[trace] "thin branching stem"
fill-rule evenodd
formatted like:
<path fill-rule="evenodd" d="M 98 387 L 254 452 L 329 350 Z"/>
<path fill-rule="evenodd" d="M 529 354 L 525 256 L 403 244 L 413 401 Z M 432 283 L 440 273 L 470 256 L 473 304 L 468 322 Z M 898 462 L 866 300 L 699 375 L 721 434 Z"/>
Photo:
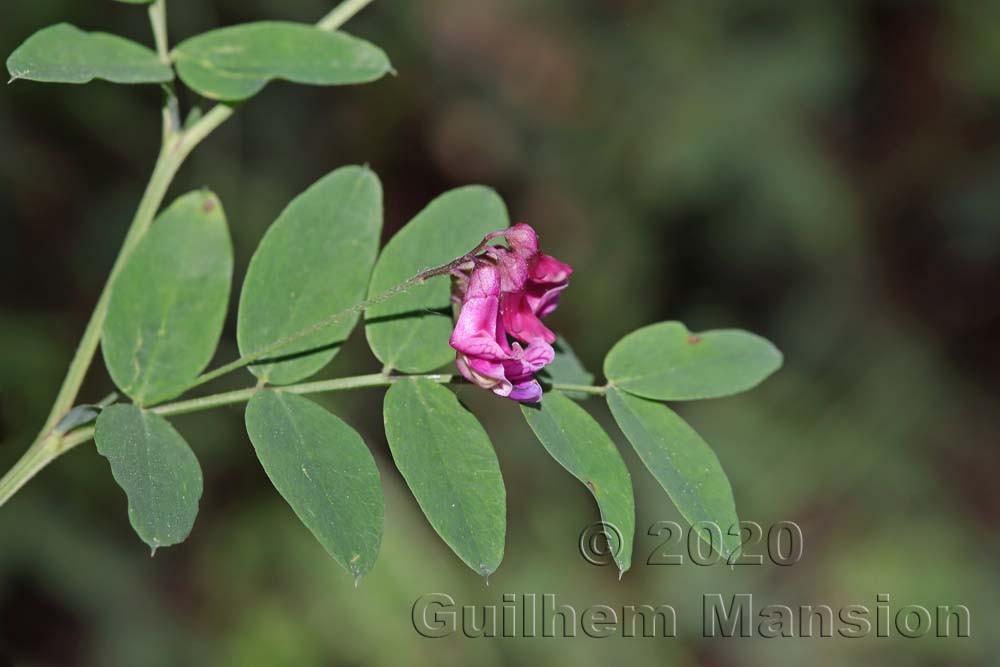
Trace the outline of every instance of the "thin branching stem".
<path fill-rule="evenodd" d="M 372 2 L 374 0 L 346 0 L 332 10 L 316 24 L 320 29 L 327 30 L 336 30 L 352 17 Z"/>
<path fill-rule="evenodd" d="M 151 176 L 109 275 L 68 368 L 62 384 L 39 435 L 13 467 L 0 480 L 0 506 L 37 473 L 66 450 L 66 443 L 77 436 L 57 432 L 54 427 L 74 405 L 85 377 L 95 356 L 107 314 L 112 283 L 151 224 L 177 172 L 191 151 L 234 113 L 235 107 L 219 103 L 190 128 L 181 131 L 177 117 L 176 98 L 169 87 L 163 112 L 163 133 L 161 149 Z M 171 63 L 167 35 L 165 0 L 156 0 L 150 7 L 149 14 L 158 56 L 166 63 Z M 373 0 L 346 0 L 317 23 L 321 29 L 336 30 Z"/>
<path fill-rule="evenodd" d="M 461 384 L 466 381 L 459 375 L 446 374 L 392 375 L 384 373 L 363 375 L 293 384 L 273 388 L 278 391 L 303 395 L 377 387 L 385 387 L 402 380 L 417 378 L 441 384 Z M 259 384 L 252 387 L 168 403 L 149 408 L 148 412 L 164 416 L 182 415 L 247 402 L 259 391 L 266 389 L 264 385 Z M 68 433 L 61 439 L 59 454 L 94 438 L 94 426 L 83 426 Z M 600 395 L 605 394 L 608 387 L 557 383 L 552 385 L 553 390 Z M 0 500 L 4 491 L 0 487 Z"/>
<path fill-rule="evenodd" d="M 153 33 L 157 53 L 161 61 L 166 65 L 170 65 L 171 61 L 169 51 L 165 0 L 155 0 L 148 8 L 149 18 Z"/>

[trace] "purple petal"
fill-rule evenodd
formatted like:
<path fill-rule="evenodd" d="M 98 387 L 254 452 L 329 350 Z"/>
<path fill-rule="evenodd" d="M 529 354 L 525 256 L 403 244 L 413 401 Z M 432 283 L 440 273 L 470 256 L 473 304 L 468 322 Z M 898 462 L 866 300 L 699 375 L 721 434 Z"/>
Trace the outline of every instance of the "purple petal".
<path fill-rule="evenodd" d="M 510 399 L 525 403 L 536 403 L 540 401 L 542 397 L 542 389 L 539 383 L 535 380 L 516 384 L 510 392 L 508 396 Z"/>

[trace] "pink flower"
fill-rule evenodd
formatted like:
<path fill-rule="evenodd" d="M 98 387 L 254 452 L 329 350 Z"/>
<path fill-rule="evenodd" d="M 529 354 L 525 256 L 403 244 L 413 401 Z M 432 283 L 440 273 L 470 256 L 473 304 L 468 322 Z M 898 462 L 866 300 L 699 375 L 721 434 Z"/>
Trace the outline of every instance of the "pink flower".
<path fill-rule="evenodd" d="M 542 389 L 533 374 L 552 361 L 554 354 L 551 344 L 557 337 L 539 321 L 556 308 L 560 292 L 567 286 L 572 267 L 539 252 L 537 235 L 529 225 L 519 223 L 507 230 L 491 234 L 487 238 L 505 237 L 510 249 L 494 245 L 468 267 L 456 272 L 456 299 L 461 301 L 461 310 L 449 344 L 458 351 L 456 364 L 463 377 L 500 395 L 524 402 L 536 402 L 541 399 Z M 508 342 L 508 333 L 517 341 Z"/>
<path fill-rule="evenodd" d="M 500 306 L 505 327 L 514 338 L 527 343 L 540 339 L 550 344 L 556 340 L 556 335 L 541 323 L 541 318 L 551 313 L 557 307 L 560 294 L 568 285 L 568 279 L 573 270 L 571 266 L 538 251 L 537 235 L 528 224 L 518 223 L 508 230 L 506 237 L 514 254 L 523 259 L 527 276 L 522 289 L 506 291 Z"/>
<path fill-rule="evenodd" d="M 502 279 L 499 265 L 486 261 L 479 261 L 473 270 L 467 285 L 460 314 L 449 342 L 458 352 L 456 364 L 461 374 L 468 380 L 499 395 L 523 402 L 538 402 L 542 393 L 541 387 L 534 377 L 534 373 L 552 361 L 554 354 L 552 347 L 544 341 L 536 341 L 525 349 L 517 342 L 510 345 L 499 312 Z"/>

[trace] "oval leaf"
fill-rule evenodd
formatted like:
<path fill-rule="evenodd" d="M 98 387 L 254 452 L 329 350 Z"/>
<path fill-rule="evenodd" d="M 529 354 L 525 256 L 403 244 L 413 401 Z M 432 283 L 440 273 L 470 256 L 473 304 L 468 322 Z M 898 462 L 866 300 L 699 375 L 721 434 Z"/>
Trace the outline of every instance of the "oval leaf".
<path fill-rule="evenodd" d="M 114 478 L 127 495 L 129 520 L 136 533 L 153 550 L 181 542 L 188 536 L 194 523 L 203 486 L 201 469 L 194 454 L 185 441 L 164 418 L 142 410 L 133 405 L 114 405 L 102 410 L 97 419 L 94 436 L 98 452 L 109 460 Z"/>
<path fill-rule="evenodd" d="M 506 208 L 501 198 L 491 189 L 481 186 L 467 186 L 452 190 L 436 198 L 393 237 L 383 250 L 373 271 L 369 297 L 383 292 L 428 268 L 447 263 L 474 248 L 486 234 L 507 228 L 509 224 Z M 452 327 L 450 291 L 450 278 L 442 275 L 366 310 L 366 336 L 374 354 L 385 365 L 409 373 L 422 373 L 438 368 L 453 359 L 455 354 L 448 342 Z"/>
<path fill-rule="evenodd" d="M 238 314 L 237 337 L 241 355 L 247 355 L 298 332 L 362 301 L 377 253 L 382 223 L 382 190 L 377 176 L 367 168 L 352 166 L 336 170 L 313 185 L 290 203 L 268 230 L 251 260 L 241 294 Z M 295 341 L 270 355 L 273 362 L 252 364 L 248 369 L 261 379 L 273 384 L 288 384 L 312 375 L 328 363 L 338 351 L 357 321 L 359 314 L 353 314 L 340 321 Z"/>
<path fill-rule="evenodd" d="M 173 80 L 172 69 L 160 60 L 157 54 L 149 48 L 115 35 L 98 32 L 86 32 L 66 23 L 61 23 L 40 30 L 30 37 L 9 56 L 6 66 L 12 80 L 24 79 L 42 82 L 69 83 L 80 84 L 89 82 L 96 78 L 122 84 L 149 83 L 164 83 Z"/>
<path fill-rule="evenodd" d="M 227 308 L 233 264 L 231 244 L 221 203 L 210 191 L 198 191 L 182 196 L 157 218 L 150 230 L 137 246 L 114 281 L 102 338 L 103 355 L 111 377 L 119 388 L 141 405 L 148 405 L 172 398 L 183 392 L 211 360 L 221 334 Z"/>
<path fill-rule="evenodd" d="M 271 481 L 299 518 L 333 557 L 357 578 L 369 572 L 377 557 L 383 533 L 384 506 L 379 474 L 372 456 L 359 434 L 339 418 L 306 398 L 274 390 L 262 390 L 252 397 L 246 408 L 246 426 L 257 455 Z"/>
<path fill-rule="evenodd" d="M 447 388 L 425 379 L 399 380 L 387 391 L 384 404 L 384 419 L 386 436 L 395 462 L 425 515 L 435 530 L 459 557 L 480 575 L 487 576 L 499 566 L 503 556 L 506 525 L 506 494 L 497 459 L 487 434 L 477 420 Z"/>
<path fill-rule="evenodd" d="M 718 526 L 722 535 L 721 554 L 726 560 L 740 552 L 741 537 L 732 489 L 717 457 L 707 443 L 683 420 L 665 405 L 612 389 L 607 394 L 608 404 L 616 421 L 645 465 L 672 499 L 683 517 L 696 527 L 699 522 L 711 522 Z M 701 537 L 712 544 L 713 540 L 702 532 Z"/>
<path fill-rule="evenodd" d="M 271 80 L 282 79 L 302 84 L 325 85 L 357 84 L 375 80 L 392 70 L 388 57 L 381 49 L 365 41 L 340 32 L 323 30 L 310 25 L 287 22 L 268 21 L 244 24 L 213 30 L 188 39 L 177 46 L 172 53 L 179 77 L 188 86 L 205 97 L 218 100 L 237 101 L 251 97 L 258 92 Z"/>
<path fill-rule="evenodd" d="M 605 533 L 621 574 L 630 568 L 635 525 L 634 498 L 630 475 L 618 449 L 596 421 L 581 407 L 557 391 L 546 393 L 540 403 L 520 407 L 533 432 L 552 457 L 590 490 L 598 504 L 602 521 L 613 527 Z"/>
<path fill-rule="evenodd" d="M 663 322 L 641 328 L 622 338 L 609 352 L 604 363 L 605 374 L 610 383 L 633 394 L 656 400 L 691 400 L 726 396 L 750 389 L 764 380 L 781 366 L 782 356 L 779 350 L 765 338 L 740 330 L 719 330 L 693 334 L 680 322 Z"/>

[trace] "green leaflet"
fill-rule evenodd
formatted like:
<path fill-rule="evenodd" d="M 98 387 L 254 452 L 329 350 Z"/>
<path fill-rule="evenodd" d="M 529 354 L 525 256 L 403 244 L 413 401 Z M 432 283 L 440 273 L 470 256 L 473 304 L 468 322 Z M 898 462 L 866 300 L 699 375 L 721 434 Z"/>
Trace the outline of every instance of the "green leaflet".
<path fill-rule="evenodd" d="M 216 100 L 239 101 L 255 95 L 271 80 L 282 79 L 301 84 L 332 85 L 364 83 L 376 80 L 391 70 L 389 59 L 381 49 L 365 41 L 340 32 L 323 30 L 311 25 L 277 21 L 266 21 L 237 25 L 209 31 L 183 41 L 171 52 L 178 74 L 185 84 L 203 96 Z"/>
<path fill-rule="evenodd" d="M 276 390 L 262 390 L 253 396 L 246 408 L 246 427 L 257 455 L 269 478 L 300 519 L 329 553 L 356 578 L 370 571 L 377 557 L 382 537 L 384 517 L 384 504 L 379 475 L 374 459 L 358 433 L 344 422 L 308 399 Z"/>
<path fill-rule="evenodd" d="M 158 548 L 179 543 L 189 535 L 195 519 L 202 490 L 202 474 L 196 457 L 180 434 L 162 417 L 144 411 L 133 405 L 113 405 L 103 410 L 97 418 L 95 440 L 98 452 L 108 459 L 115 480 L 127 494 L 129 519 L 135 531 L 155 552 Z"/>
<path fill-rule="evenodd" d="M 31 36 L 14 51 L 6 61 L 11 80 L 22 79 L 43 82 L 83 84 L 98 79 L 124 84 L 151 83 L 165 83 L 173 80 L 173 72 L 151 49 L 116 35 L 99 32 L 86 32 L 66 23 L 61 23 L 40 30 Z"/>
<path fill-rule="evenodd" d="M 219 200 L 210 191 L 196 191 L 180 197 L 161 214 L 137 246 L 114 281 L 102 337 L 102 350 L 109 373 L 117 386 L 141 405 L 153 404 L 178 396 L 192 382 L 211 360 L 220 337 L 227 307 L 233 266 L 232 249 L 224 214 Z"/>
<path fill-rule="evenodd" d="M 659 400 L 691 400 L 720 397 L 741 392 L 756 386 L 781 366 L 782 356 L 775 346 L 762 337 L 741 330 L 719 330 L 693 334 L 680 322 L 663 322 L 641 328 L 625 336 L 609 351 L 604 364 L 605 375 L 611 384 L 638 396 Z"/>
<path fill-rule="evenodd" d="M 314 184 L 290 203 L 268 230 L 251 260 L 240 297 L 237 327 L 237 337 L 241 355 L 247 355 L 300 331 L 364 300 L 380 238 L 382 222 L 382 190 L 377 176 L 367 167 L 350 166 L 335 170 Z M 355 313 L 315 333 L 297 340 L 267 357 L 281 361 L 253 364 L 248 369 L 261 379 L 273 384 L 287 384 L 301 380 L 317 372 L 332 359 L 357 322 L 360 313 Z"/>
<path fill-rule="evenodd" d="M 616 421 L 645 465 L 668 494 L 680 512 L 697 530 L 699 522 L 709 522 L 719 526 L 723 544 L 713 544 L 727 560 L 739 553 L 741 543 L 739 526 L 732 489 L 716 455 L 705 441 L 685 422 L 665 405 L 612 389 L 607 394 L 608 404 Z M 702 530 L 699 534 L 711 545 L 714 541 Z"/>
<path fill-rule="evenodd" d="M 583 408 L 556 390 L 546 393 L 540 403 L 533 405 L 522 405 L 521 410 L 531 428 L 544 447 L 555 460 L 588 488 L 598 503 L 602 520 L 614 527 L 608 531 L 607 537 L 620 572 L 624 573 L 630 568 L 635 526 L 634 496 L 629 472 L 617 448 L 600 426 Z"/>
<path fill-rule="evenodd" d="M 466 564 L 479 574 L 487 576 L 498 568 L 503 556 L 506 525 L 506 492 L 496 456 L 486 432 L 475 418 L 447 388 L 425 379 L 399 380 L 392 385 L 385 396 L 384 411 L 385 432 L 395 462 L 428 520 L 439 535 Z"/>

